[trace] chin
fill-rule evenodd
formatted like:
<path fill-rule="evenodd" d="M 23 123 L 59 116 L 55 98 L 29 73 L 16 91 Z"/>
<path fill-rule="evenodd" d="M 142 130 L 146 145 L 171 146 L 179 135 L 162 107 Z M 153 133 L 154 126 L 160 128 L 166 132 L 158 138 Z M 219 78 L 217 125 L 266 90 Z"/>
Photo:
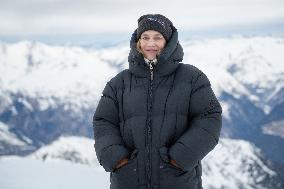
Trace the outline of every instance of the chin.
<path fill-rule="evenodd" d="M 145 57 L 149 60 L 152 60 L 156 58 L 156 56 L 147 56 Z"/>

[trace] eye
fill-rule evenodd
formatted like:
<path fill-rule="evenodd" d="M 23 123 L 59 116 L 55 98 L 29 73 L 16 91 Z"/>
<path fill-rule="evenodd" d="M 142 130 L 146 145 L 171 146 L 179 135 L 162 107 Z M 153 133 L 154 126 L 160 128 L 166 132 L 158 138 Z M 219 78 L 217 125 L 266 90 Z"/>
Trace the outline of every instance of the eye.
<path fill-rule="evenodd" d="M 148 41 L 150 38 L 147 36 L 142 36 L 141 39 L 145 41 Z"/>
<path fill-rule="evenodd" d="M 155 41 L 159 41 L 163 39 L 163 37 L 161 36 L 155 36 L 154 39 Z"/>

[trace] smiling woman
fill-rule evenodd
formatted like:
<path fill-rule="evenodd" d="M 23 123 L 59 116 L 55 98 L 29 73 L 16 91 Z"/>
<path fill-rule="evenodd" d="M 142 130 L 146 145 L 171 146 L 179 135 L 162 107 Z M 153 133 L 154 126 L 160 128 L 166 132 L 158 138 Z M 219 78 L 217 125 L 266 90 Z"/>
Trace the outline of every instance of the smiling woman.
<path fill-rule="evenodd" d="M 201 176 L 202 172 L 201 161 L 218 143 L 221 126 L 221 107 L 212 89 L 209 81 L 204 73 L 192 65 L 180 63 L 183 58 L 183 50 L 178 40 L 178 32 L 170 20 L 161 14 L 150 14 L 139 17 L 138 22 L 138 27 L 134 32 L 130 41 L 131 47 L 128 59 L 130 68 L 121 72 L 107 83 L 94 115 L 94 133 L 96 154 L 99 161 L 106 171 L 110 172 L 111 189 L 202 189 Z"/>

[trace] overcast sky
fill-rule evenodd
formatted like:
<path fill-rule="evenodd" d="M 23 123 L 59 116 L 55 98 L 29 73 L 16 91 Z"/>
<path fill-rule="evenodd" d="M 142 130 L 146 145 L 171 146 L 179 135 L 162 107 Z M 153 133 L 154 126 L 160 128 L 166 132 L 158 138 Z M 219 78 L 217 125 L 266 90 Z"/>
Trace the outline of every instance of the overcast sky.
<path fill-rule="evenodd" d="M 133 31 L 137 26 L 137 19 L 142 15 L 148 13 L 160 13 L 165 15 L 172 20 L 175 26 L 180 30 L 196 30 L 238 25 L 251 25 L 255 24 L 280 23 L 284 23 L 284 0 L 173 0 L 169 1 L 163 0 L 93 0 L 0 0 L 0 36 L 11 35 L 24 35 L 73 34 L 84 34 L 110 32 L 126 32 Z"/>

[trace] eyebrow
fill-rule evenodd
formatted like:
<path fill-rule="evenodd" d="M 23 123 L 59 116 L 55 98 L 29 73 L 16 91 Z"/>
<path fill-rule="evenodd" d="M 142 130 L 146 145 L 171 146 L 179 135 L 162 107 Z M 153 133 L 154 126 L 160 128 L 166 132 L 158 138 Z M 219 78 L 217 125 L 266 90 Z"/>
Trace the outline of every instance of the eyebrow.
<path fill-rule="evenodd" d="M 154 34 L 154 38 L 156 36 L 162 36 L 162 34 Z M 147 34 L 143 34 L 140 36 L 150 36 Z"/>

